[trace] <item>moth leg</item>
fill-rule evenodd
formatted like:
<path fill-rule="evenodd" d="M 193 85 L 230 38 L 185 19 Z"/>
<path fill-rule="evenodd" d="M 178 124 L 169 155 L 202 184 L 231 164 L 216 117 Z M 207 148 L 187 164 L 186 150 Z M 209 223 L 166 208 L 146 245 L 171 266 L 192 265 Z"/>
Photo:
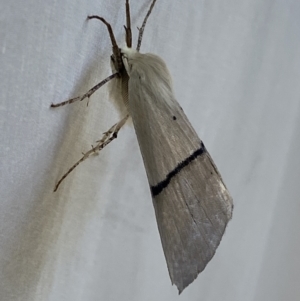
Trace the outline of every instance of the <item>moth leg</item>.
<path fill-rule="evenodd" d="M 54 192 L 57 191 L 57 190 L 59 186 L 62 182 L 77 166 L 91 155 L 91 154 L 96 153 L 100 151 L 111 142 L 118 137 L 117 136 L 117 135 L 119 131 L 123 126 L 126 122 L 130 115 L 126 115 L 122 120 L 112 126 L 109 130 L 104 133 L 102 139 L 98 141 L 97 140 L 97 145 L 93 147 L 88 151 L 85 153 L 83 153 L 83 155 L 80 160 L 77 161 L 61 178 L 57 183 L 54 188 Z"/>
<path fill-rule="evenodd" d="M 101 87 L 109 81 L 114 78 L 120 75 L 118 74 L 120 73 L 115 73 L 106 78 L 96 85 L 89 90 L 88 92 L 81 96 L 77 97 L 55 104 L 52 103 L 50 107 L 57 107 L 73 103 L 77 101 L 81 101 L 85 99 L 86 98 L 88 98 L 94 93 Z"/>
<path fill-rule="evenodd" d="M 136 50 L 139 52 L 142 40 L 143 34 L 147 21 L 148 17 L 149 17 L 156 2 L 156 0 L 153 0 L 149 9 L 146 15 L 142 24 L 141 28 L 138 28 L 139 32 L 138 41 Z"/>
<path fill-rule="evenodd" d="M 126 44 L 128 48 L 131 48 L 132 46 L 132 35 L 131 26 L 130 9 L 129 0 L 126 0 L 126 5 L 125 3 L 126 11 L 126 26 L 124 26 L 125 30 L 125 34 Z"/>
<path fill-rule="evenodd" d="M 96 15 L 92 15 L 87 17 L 88 20 L 93 19 L 97 19 L 99 20 L 106 25 L 107 28 L 109 33 L 112 45 L 112 47 L 113 55 L 116 60 L 116 64 L 115 68 L 118 72 L 119 71 L 122 69 L 123 63 L 122 65 L 122 60 L 120 50 L 117 44 L 112 28 L 110 24 L 105 19 L 101 17 Z"/>

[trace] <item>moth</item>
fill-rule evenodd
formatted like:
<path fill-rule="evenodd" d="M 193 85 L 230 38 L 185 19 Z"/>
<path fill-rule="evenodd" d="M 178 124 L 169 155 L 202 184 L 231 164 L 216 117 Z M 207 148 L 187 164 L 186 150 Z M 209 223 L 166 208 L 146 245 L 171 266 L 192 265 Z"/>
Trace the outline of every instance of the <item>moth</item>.
<path fill-rule="evenodd" d="M 55 186 L 55 192 L 64 179 L 83 161 L 92 154 L 101 150 L 116 138 L 119 131 L 130 117 L 132 119 L 147 174 L 159 231 L 169 273 L 172 283 L 176 285 L 180 294 L 200 274 L 214 255 L 223 235 L 228 222 L 232 218 L 233 202 L 217 168 L 203 143 L 200 139 L 174 96 L 171 77 L 165 63 L 159 56 L 152 54 L 143 54 L 139 52 L 146 23 L 157 0 L 153 0 L 139 31 L 138 41 L 136 49 L 132 49 L 132 39 L 129 0 L 125 0 L 126 14 L 125 39 L 127 47 L 119 48 L 110 24 L 104 18 L 94 15 L 88 17 L 88 19 L 98 19 L 106 25 L 109 33 L 112 45 L 111 65 L 113 73 L 83 95 L 51 106 L 56 107 L 84 100 L 89 97 L 108 81 L 113 80 L 120 89 L 120 95 L 126 108 L 126 114 L 103 135 L 102 139 L 65 173 Z"/>

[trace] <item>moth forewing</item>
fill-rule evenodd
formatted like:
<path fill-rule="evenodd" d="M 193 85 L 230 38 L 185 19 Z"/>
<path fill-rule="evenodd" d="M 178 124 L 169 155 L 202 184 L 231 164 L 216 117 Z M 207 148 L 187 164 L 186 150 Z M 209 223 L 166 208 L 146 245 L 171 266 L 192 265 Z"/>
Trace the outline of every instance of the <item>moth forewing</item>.
<path fill-rule="evenodd" d="M 159 230 L 171 280 L 178 287 L 179 293 L 194 280 L 212 258 L 219 244 L 232 213 L 232 200 L 226 187 L 217 169 L 205 147 L 188 120 L 182 109 L 176 100 L 172 89 L 171 78 L 165 64 L 160 57 L 150 54 L 142 54 L 124 47 L 122 51 L 124 64 L 129 75 L 128 89 L 129 93 L 129 112 L 132 118 L 142 155 L 150 186 Z"/>

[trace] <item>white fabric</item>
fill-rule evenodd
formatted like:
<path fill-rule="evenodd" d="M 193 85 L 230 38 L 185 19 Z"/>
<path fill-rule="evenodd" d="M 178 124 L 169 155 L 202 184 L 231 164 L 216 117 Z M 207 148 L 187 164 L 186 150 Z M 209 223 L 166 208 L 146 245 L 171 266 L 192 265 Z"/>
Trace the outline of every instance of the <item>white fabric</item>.
<path fill-rule="evenodd" d="M 112 25 L 119 43 L 123 42 L 125 21 L 124 0 L 62 1 L 15 0 L 2 2 L 0 13 L 1 22 L 0 115 L 1 146 L 0 153 L 0 301 L 116 300 L 145 301 L 159 300 L 254 301 L 299 300 L 300 293 L 299 186 L 300 168 L 299 116 L 300 86 L 300 6 L 298 0 L 276 0 L 256 1 L 250 0 L 170 1 L 158 0 L 146 27 L 141 52 L 155 52 L 165 60 L 172 74 L 177 98 L 214 159 L 234 199 L 234 214 L 215 256 L 201 275 L 178 297 L 176 286 L 171 285 L 161 245 L 145 171 L 133 128 L 127 125 L 119 134 L 118 139 L 96 156 L 82 163 L 62 184 L 57 193 L 53 193 L 54 184 L 63 174 L 119 117 L 108 97 L 106 86 L 91 97 L 88 108 L 84 102 L 50 110 L 49 105 L 81 94 L 110 74 L 109 57 L 112 50 L 106 27 L 97 20 L 84 21 L 88 14 L 97 14 L 106 18 Z M 131 0 L 134 41 L 150 1 Z"/>

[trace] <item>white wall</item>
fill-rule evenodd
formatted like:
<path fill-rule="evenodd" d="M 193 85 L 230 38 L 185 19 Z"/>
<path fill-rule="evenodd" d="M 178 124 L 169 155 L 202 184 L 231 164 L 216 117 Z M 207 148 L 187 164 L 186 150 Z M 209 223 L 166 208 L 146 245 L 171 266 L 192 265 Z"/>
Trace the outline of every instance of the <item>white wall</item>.
<path fill-rule="evenodd" d="M 178 298 L 177 289 L 171 285 L 158 233 L 146 176 L 133 128 L 128 126 L 120 132 L 118 139 L 98 155 L 81 164 L 64 182 L 57 193 L 52 192 L 55 182 L 119 117 L 110 101 L 105 87 L 92 97 L 87 108 L 85 101 L 52 111 L 48 105 L 79 95 L 110 74 L 109 57 L 111 50 L 106 28 L 96 20 L 85 22 L 87 14 L 99 14 L 112 23 L 118 42 L 123 42 L 124 0 L 60 1 L 17 0 L 2 2 L 0 13 L 0 61 L 0 142 L 0 301 L 121 300 L 186 300 L 225 301 L 300 300 L 300 260 L 299 220 L 300 134 L 300 2 L 296 0 L 228 0 L 214 0 L 158 1 L 147 25 L 141 51 L 159 54 L 166 61 L 173 76 L 176 96 L 214 159 L 234 199 L 234 214 L 216 255 L 201 275 Z M 150 2 L 131 0 L 133 28 L 135 36 Z"/>

